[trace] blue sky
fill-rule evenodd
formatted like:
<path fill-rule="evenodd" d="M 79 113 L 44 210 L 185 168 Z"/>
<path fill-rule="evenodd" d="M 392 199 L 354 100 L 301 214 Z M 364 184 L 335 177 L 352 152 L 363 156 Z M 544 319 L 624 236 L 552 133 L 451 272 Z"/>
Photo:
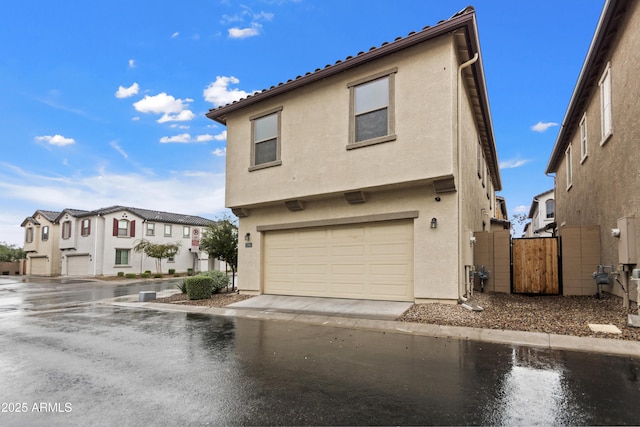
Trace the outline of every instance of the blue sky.
<path fill-rule="evenodd" d="M 227 212 L 224 207 L 225 128 L 204 117 L 208 109 L 303 74 L 446 19 L 470 4 L 476 9 L 483 60 L 504 189 L 510 215 L 528 210 L 533 196 L 553 187 L 553 179 L 543 173 L 605 0 L 543 0 L 524 2 L 489 0 L 398 0 L 393 2 L 378 0 L 190 0 L 185 2 L 121 0 L 99 2 L 68 0 L 27 2 L 11 0 L 3 4 L 0 24 L 0 241 L 22 246 L 23 232 L 20 223 L 37 209 L 60 210 L 67 208 L 91 210 L 116 204 L 217 218 Z"/>

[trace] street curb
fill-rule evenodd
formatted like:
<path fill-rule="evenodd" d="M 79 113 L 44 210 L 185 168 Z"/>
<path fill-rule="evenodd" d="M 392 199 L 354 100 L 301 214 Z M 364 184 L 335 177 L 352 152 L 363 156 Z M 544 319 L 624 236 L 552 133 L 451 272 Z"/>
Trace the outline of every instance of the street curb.
<path fill-rule="evenodd" d="M 640 358 L 640 342 L 621 340 L 531 332 L 487 329 L 442 325 L 415 323 L 390 320 L 378 320 L 311 314 L 242 309 L 225 308 L 146 302 L 138 302 L 124 301 L 124 297 L 104 301 L 104 303 L 122 307 L 151 309 L 160 311 L 193 313 L 260 320 L 271 320 L 347 328 L 399 333 L 411 335 L 484 342 L 509 345 L 519 345 L 559 350 L 596 353 Z"/>

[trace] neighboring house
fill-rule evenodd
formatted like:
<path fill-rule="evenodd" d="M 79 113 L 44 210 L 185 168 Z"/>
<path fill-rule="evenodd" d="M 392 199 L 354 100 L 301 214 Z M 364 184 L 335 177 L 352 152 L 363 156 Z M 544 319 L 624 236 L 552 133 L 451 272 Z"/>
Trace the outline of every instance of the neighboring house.
<path fill-rule="evenodd" d="M 445 21 L 289 81 L 251 95 L 233 103 L 210 110 L 207 117 L 227 126 L 226 204 L 239 218 L 239 233 L 244 243 L 239 249 L 239 289 L 245 293 L 409 301 L 457 301 L 463 296 L 473 261 L 473 231 L 488 230 L 496 210 L 495 191 L 502 189 L 474 10 L 469 7 Z"/>
<path fill-rule="evenodd" d="M 546 237 L 554 235 L 553 231 L 555 228 L 555 207 L 554 190 L 552 189 L 537 195 L 533 198 L 528 217 L 531 221 L 527 231 L 526 237 Z"/>
<path fill-rule="evenodd" d="M 496 208 L 493 216 L 490 220 L 491 224 L 490 231 L 506 230 L 510 230 L 511 226 L 511 223 L 508 217 L 508 213 L 505 198 L 500 196 L 495 195 L 495 204 Z"/>
<path fill-rule="evenodd" d="M 60 274 L 60 253 L 58 249 L 58 244 L 59 228 L 55 221 L 59 213 L 58 211 L 36 210 L 32 216 L 28 217 L 22 222 L 21 226 L 25 228 L 24 250 L 27 257 L 27 262 L 25 274 L 29 275 L 48 276 L 56 276 Z"/>
<path fill-rule="evenodd" d="M 185 272 L 189 269 L 200 271 L 218 269 L 222 267 L 198 248 L 199 240 L 202 233 L 213 221 L 201 217 L 121 206 L 112 207 L 89 211 L 66 209 L 61 212 L 54 212 L 55 217 L 49 219 L 57 231 L 55 239 L 51 244 L 51 252 L 56 254 L 57 268 L 50 275 L 60 274 L 64 276 L 90 276 L 115 275 L 119 272 L 130 273 L 139 273 L 149 270 L 156 273 L 156 260 L 134 250 L 135 246 L 143 240 L 156 244 L 180 243 L 180 251 L 171 259 L 162 259 L 162 272 L 166 274 L 170 268 L 178 272 Z M 29 237 L 29 228 L 25 234 Z"/>
<path fill-rule="evenodd" d="M 573 93 L 547 167 L 546 172 L 555 174 L 556 219 L 560 236 L 564 227 L 597 225 L 600 230 L 600 264 L 613 266 L 616 270 L 620 264 L 623 283 L 630 269 L 640 261 L 637 243 L 640 238 L 638 219 L 640 215 L 640 121 L 640 80 L 637 75 L 640 65 L 640 0 L 607 0 Z M 621 229 L 619 237 L 612 236 L 612 229 Z M 615 292 L 619 292 L 619 286 L 615 286 Z"/>

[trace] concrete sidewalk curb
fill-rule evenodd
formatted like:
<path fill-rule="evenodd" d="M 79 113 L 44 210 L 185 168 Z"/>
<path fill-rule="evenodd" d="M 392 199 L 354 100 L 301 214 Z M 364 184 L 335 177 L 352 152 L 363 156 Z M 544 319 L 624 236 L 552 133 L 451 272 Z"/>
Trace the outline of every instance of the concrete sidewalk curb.
<path fill-rule="evenodd" d="M 597 353 L 640 358 L 640 342 L 621 340 L 517 331 L 499 330 L 405 322 L 390 320 L 377 320 L 312 314 L 226 308 L 145 302 L 136 302 L 122 301 L 126 298 L 116 298 L 112 300 L 105 300 L 104 303 L 122 307 L 151 309 L 160 311 L 193 313 L 240 318 L 292 322 L 347 328 L 399 333 L 411 335 L 484 342 L 511 345 L 520 345 L 551 349 Z"/>

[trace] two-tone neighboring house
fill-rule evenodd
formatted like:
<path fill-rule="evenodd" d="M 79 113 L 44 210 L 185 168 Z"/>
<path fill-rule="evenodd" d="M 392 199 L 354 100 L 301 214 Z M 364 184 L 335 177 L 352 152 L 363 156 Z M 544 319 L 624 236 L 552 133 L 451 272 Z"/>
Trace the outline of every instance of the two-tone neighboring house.
<path fill-rule="evenodd" d="M 210 110 L 207 117 L 227 126 L 226 204 L 239 218 L 239 289 L 245 293 L 409 301 L 457 301 L 463 296 L 473 261 L 473 231 L 488 230 L 496 209 L 495 191 L 502 189 L 474 9 L 468 8 L 432 26 L 251 95 L 233 103 Z"/>
<path fill-rule="evenodd" d="M 553 236 L 555 227 L 555 205 L 554 190 L 550 189 L 533 197 L 528 217 L 531 220 L 526 230 L 526 237 L 542 237 Z"/>
<path fill-rule="evenodd" d="M 580 73 L 547 167 L 547 173 L 555 175 L 556 217 L 560 236 L 566 226 L 599 226 L 599 250 L 600 264 L 621 268 L 622 282 L 640 261 L 640 252 L 636 249 L 640 238 L 640 172 L 640 80 L 637 73 L 640 68 L 640 0 L 607 0 L 601 15 L 586 58 Z M 611 288 L 618 294 L 621 288 L 616 285 Z"/>
<path fill-rule="evenodd" d="M 45 210 L 36 210 L 32 216 L 26 218 L 21 225 L 25 230 L 24 246 L 23 247 L 27 257 L 27 261 L 25 274 L 29 275 L 50 276 L 56 276 L 60 274 L 60 252 L 58 248 L 59 228 L 55 221 L 60 212 Z"/>
<path fill-rule="evenodd" d="M 153 244 L 180 244 L 180 250 L 174 257 L 162 260 L 162 272 L 166 273 L 171 268 L 177 272 L 214 270 L 221 268 L 219 261 L 209 258 L 207 253 L 199 251 L 199 241 L 202 234 L 214 221 L 202 217 L 122 206 L 114 206 L 91 211 L 66 209 L 61 212 L 49 212 L 48 223 L 55 234 L 51 236 L 47 249 L 47 255 L 55 266 L 45 275 L 84 276 L 116 275 L 120 272 L 127 273 L 156 272 L 156 260 L 133 248 L 144 240 Z M 39 225 L 39 232 L 33 224 L 35 220 L 42 222 L 46 211 L 37 211 L 34 218 L 27 218 L 23 224 L 25 228 L 25 250 L 30 249 L 29 258 L 45 256 L 41 249 L 42 243 L 26 243 L 33 233 L 42 234 L 44 225 Z M 29 274 L 44 274 L 32 267 Z"/>

